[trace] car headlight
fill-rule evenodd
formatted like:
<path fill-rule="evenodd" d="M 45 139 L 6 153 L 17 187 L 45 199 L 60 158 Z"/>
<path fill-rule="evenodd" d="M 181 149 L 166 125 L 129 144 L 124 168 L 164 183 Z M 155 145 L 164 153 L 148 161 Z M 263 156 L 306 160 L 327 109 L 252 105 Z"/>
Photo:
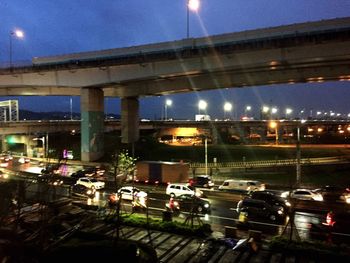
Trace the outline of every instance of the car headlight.
<path fill-rule="evenodd" d="M 289 196 L 289 192 L 283 192 L 281 195 L 282 198 L 287 198 Z"/>
<path fill-rule="evenodd" d="M 205 204 L 204 205 L 205 208 L 209 208 L 210 205 L 207 203 Z"/>
<path fill-rule="evenodd" d="M 291 205 L 291 203 L 287 201 L 285 203 L 286 206 L 290 207 Z"/>
<path fill-rule="evenodd" d="M 283 213 L 283 211 L 282 210 L 278 210 L 277 214 L 278 213 L 280 215 L 284 214 Z"/>
<path fill-rule="evenodd" d="M 316 195 L 316 197 L 315 195 L 313 199 L 316 201 L 323 201 L 323 199 L 322 195 Z"/>
<path fill-rule="evenodd" d="M 176 201 L 174 201 L 174 206 L 178 206 L 180 204 Z"/>

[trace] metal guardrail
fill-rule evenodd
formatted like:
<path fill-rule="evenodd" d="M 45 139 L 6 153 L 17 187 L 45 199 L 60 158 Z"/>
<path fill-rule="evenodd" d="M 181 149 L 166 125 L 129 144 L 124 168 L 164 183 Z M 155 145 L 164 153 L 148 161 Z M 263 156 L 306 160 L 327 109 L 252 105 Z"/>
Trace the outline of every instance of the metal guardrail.
<path fill-rule="evenodd" d="M 254 161 L 236 162 L 214 163 L 208 163 L 207 166 L 209 168 L 241 168 L 264 167 L 288 166 L 297 165 L 297 159 L 288 159 L 284 160 L 276 160 Z M 323 164 L 346 162 L 350 161 L 343 157 L 323 157 L 321 158 L 304 158 L 300 160 L 300 165 L 311 165 L 320 164 L 325 163 Z M 205 168 L 205 163 L 190 163 L 190 168 Z"/>

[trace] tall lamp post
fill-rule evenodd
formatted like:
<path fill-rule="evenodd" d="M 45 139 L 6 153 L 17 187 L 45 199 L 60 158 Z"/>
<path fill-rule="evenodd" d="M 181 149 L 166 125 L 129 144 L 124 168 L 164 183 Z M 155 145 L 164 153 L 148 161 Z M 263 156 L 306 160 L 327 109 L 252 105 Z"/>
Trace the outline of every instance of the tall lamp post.
<path fill-rule="evenodd" d="M 172 100 L 168 99 L 166 99 L 164 107 L 165 107 L 164 110 L 164 119 L 167 120 L 168 119 L 167 114 L 167 108 L 171 106 L 172 104 Z"/>
<path fill-rule="evenodd" d="M 9 50 L 10 48 L 9 53 L 9 58 L 10 68 L 12 68 L 12 57 L 13 55 L 12 38 L 15 37 L 19 39 L 23 39 L 24 37 L 24 32 L 21 30 L 17 29 L 15 30 L 10 32 L 9 39 L 10 43 Z"/>
<path fill-rule="evenodd" d="M 188 39 L 190 34 L 189 29 L 189 16 L 190 10 L 196 12 L 198 10 L 200 5 L 200 1 L 198 0 L 187 0 L 187 35 L 186 35 Z"/>
<path fill-rule="evenodd" d="M 270 123 L 270 128 L 274 129 L 275 133 L 275 144 L 278 145 L 279 138 L 278 133 L 278 126 L 277 122 L 273 121 L 271 122 Z"/>
<path fill-rule="evenodd" d="M 247 114 L 251 111 L 252 107 L 249 105 L 248 104 L 245 108 L 245 113 L 246 117 L 250 117 L 248 115 L 250 114 Z"/>

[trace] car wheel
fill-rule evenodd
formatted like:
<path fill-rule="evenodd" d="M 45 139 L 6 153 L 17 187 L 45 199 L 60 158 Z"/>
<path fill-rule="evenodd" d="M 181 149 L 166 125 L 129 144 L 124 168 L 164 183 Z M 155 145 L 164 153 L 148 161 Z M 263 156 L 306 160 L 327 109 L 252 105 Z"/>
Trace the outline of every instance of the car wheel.
<path fill-rule="evenodd" d="M 276 216 L 272 214 L 272 215 L 269 216 L 270 220 L 272 221 L 276 221 L 277 217 Z"/>
<path fill-rule="evenodd" d="M 198 212 L 202 212 L 203 211 L 203 207 L 202 206 L 198 206 L 197 209 Z"/>

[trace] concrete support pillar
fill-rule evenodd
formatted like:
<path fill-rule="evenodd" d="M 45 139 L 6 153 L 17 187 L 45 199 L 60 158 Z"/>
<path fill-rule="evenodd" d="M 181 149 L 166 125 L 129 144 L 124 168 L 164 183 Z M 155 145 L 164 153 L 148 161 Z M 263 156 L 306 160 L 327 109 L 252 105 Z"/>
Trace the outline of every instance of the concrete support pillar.
<path fill-rule="evenodd" d="M 258 130 L 258 134 L 260 135 L 260 141 L 262 142 L 266 142 L 267 133 L 267 129 L 265 128 L 261 128 Z"/>
<path fill-rule="evenodd" d="M 121 129 L 122 143 L 132 143 L 138 141 L 139 137 L 139 102 L 137 97 L 129 97 L 125 98 L 121 98 Z"/>
<path fill-rule="evenodd" d="M 217 145 L 218 143 L 218 139 L 219 133 L 218 135 L 217 127 L 213 127 L 211 130 L 211 134 L 212 142 L 213 145 Z"/>
<path fill-rule="evenodd" d="M 103 91 L 99 88 L 82 88 L 81 91 L 81 161 L 95 161 L 103 157 L 104 151 L 104 96 Z"/>
<path fill-rule="evenodd" d="M 276 133 L 278 143 L 284 142 L 283 141 L 283 130 L 284 132 L 283 128 L 279 127 L 276 129 L 277 135 Z"/>
<path fill-rule="evenodd" d="M 6 138 L 6 135 L 1 135 L 0 140 L 1 138 L 1 151 L 8 151 L 8 146 Z"/>

